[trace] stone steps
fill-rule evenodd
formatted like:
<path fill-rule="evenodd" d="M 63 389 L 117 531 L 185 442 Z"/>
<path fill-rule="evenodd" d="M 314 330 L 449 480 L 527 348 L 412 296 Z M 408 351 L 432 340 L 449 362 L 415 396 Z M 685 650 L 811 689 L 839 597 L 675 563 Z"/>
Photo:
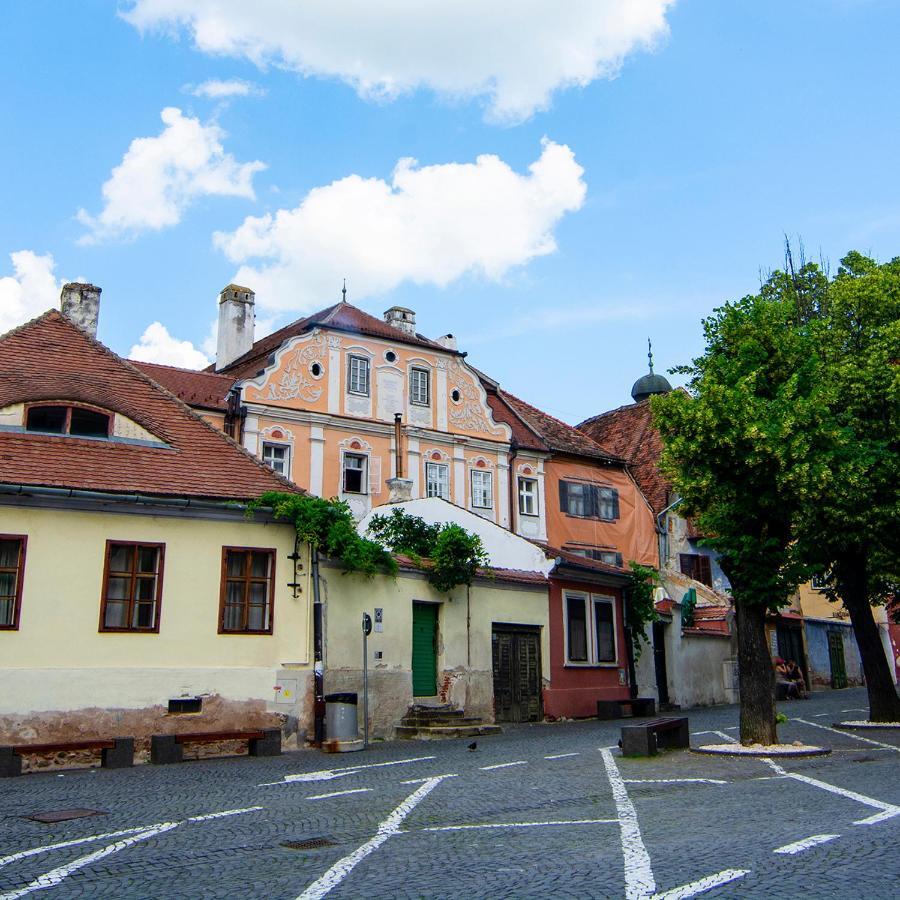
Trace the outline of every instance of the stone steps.
<path fill-rule="evenodd" d="M 396 739 L 413 740 L 431 740 L 455 738 L 466 738 L 503 733 L 500 726 L 482 723 L 457 726 L 442 725 L 430 726 L 412 726 L 400 725 L 395 727 L 395 735 Z"/>

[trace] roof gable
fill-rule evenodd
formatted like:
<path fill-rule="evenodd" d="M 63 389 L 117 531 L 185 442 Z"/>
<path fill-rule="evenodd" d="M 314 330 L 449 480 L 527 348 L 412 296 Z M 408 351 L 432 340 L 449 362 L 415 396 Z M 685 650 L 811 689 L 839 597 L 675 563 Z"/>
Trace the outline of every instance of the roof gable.
<path fill-rule="evenodd" d="M 129 416 L 163 441 L 165 445 L 24 432 L 20 429 L 0 429 L 0 482 L 121 493 L 234 500 L 248 500 L 268 490 L 299 490 L 204 420 L 144 372 L 116 355 L 58 312 L 54 310 L 0 337 L 0 405 L 43 399 L 90 403 Z"/>

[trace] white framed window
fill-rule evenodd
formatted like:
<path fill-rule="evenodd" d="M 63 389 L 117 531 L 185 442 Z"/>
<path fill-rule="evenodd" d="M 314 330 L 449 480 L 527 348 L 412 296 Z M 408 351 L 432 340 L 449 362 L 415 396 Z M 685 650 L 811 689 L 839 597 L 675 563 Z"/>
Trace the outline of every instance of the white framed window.
<path fill-rule="evenodd" d="M 345 493 L 364 494 L 368 493 L 368 456 L 362 454 L 344 453 L 342 464 L 342 491 Z"/>
<path fill-rule="evenodd" d="M 450 500 L 450 478 L 449 465 L 444 463 L 426 462 L 425 468 L 426 482 L 426 497 L 440 497 L 447 500 Z"/>
<path fill-rule="evenodd" d="M 594 518 L 609 521 L 617 520 L 620 516 L 618 491 L 614 488 L 590 483 L 560 480 L 559 484 L 560 508 L 563 513 L 573 517 Z"/>
<path fill-rule="evenodd" d="M 519 514 L 529 516 L 538 516 L 538 484 L 536 479 L 523 477 L 518 477 L 518 492 Z"/>
<path fill-rule="evenodd" d="M 618 567 L 623 567 L 623 555 L 619 552 L 613 549 L 608 549 L 592 547 L 573 547 L 564 545 L 564 549 L 573 554 L 598 561 L 606 564 Z"/>
<path fill-rule="evenodd" d="M 430 406 L 430 370 L 418 367 L 414 367 L 409 370 L 409 384 L 410 402 L 415 405 L 424 406 Z"/>
<path fill-rule="evenodd" d="M 471 504 L 473 508 L 489 509 L 493 509 L 492 472 L 478 469 L 471 469 Z"/>
<path fill-rule="evenodd" d="M 567 664 L 592 666 L 617 665 L 617 646 L 615 598 L 606 596 L 577 592 L 565 592 L 565 620 L 566 658 Z"/>
<path fill-rule="evenodd" d="M 348 370 L 347 389 L 349 393 L 358 395 L 369 396 L 370 390 L 370 362 L 366 357 L 351 355 L 348 358 Z"/>
<path fill-rule="evenodd" d="M 263 442 L 262 457 L 264 463 L 280 474 L 286 477 L 290 478 L 290 449 L 289 445 L 271 442 Z"/>

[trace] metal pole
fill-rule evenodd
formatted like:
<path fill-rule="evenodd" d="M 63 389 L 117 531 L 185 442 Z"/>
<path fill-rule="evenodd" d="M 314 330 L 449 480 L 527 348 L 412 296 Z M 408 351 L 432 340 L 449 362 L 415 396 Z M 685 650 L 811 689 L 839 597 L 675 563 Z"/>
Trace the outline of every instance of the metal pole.
<path fill-rule="evenodd" d="M 311 576 L 314 602 L 313 606 L 314 680 L 314 741 L 317 746 L 321 746 L 325 736 L 324 665 L 324 646 L 322 606 L 320 593 L 318 552 L 316 548 L 311 548 Z"/>
<path fill-rule="evenodd" d="M 369 722 L 368 724 L 368 660 L 367 647 L 368 635 L 367 630 L 364 626 L 363 631 L 363 701 L 364 735 L 364 749 L 368 749 Z"/>

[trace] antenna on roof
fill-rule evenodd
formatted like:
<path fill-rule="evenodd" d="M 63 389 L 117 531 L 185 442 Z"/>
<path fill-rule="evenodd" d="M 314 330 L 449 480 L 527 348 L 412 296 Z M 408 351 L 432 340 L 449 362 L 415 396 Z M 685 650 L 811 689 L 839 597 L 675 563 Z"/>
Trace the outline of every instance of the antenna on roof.
<path fill-rule="evenodd" d="M 653 364 L 652 345 L 651 340 L 648 336 L 648 350 L 649 370 L 652 375 L 653 372 Z"/>
<path fill-rule="evenodd" d="M 343 279 L 342 296 L 342 302 L 346 303 L 347 292 L 346 283 L 346 278 Z"/>

